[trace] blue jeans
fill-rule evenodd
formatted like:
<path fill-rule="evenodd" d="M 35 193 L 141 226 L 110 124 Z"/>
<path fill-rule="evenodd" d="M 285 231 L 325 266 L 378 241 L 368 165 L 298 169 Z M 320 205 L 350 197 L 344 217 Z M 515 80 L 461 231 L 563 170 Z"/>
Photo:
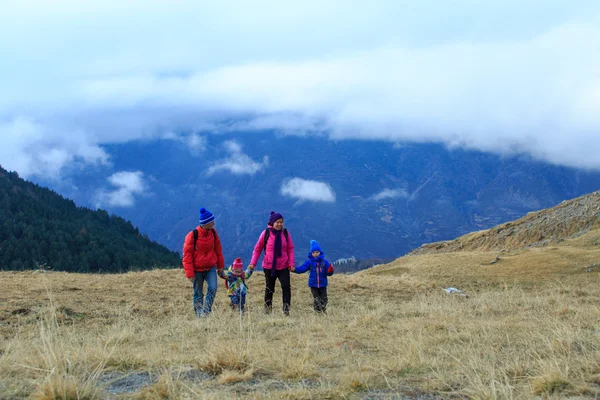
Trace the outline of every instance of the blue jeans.
<path fill-rule="evenodd" d="M 233 294 L 235 295 L 230 295 L 230 304 L 231 308 L 235 311 L 239 311 L 244 312 L 246 299 L 246 294 Z"/>
<path fill-rule="evenodd" d="M 217 289 L 217 277 L 216 268 L 214 267 L 204 272 L 195 272 L 195 275 L 193 283 L 194 294 L 193 295 L 193 300 L 194 310 L 198 318 L 209 313 L 212 311 L 212 305 L 214 301 Z M 203 287 L 205 280 L 207 283 L 207 291 L 206 298 L 204 298 Z"/>

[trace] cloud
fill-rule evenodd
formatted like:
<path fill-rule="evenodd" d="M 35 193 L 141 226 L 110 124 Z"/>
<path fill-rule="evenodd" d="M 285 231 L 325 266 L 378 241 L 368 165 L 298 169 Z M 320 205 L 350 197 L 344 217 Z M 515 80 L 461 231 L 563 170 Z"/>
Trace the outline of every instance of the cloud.
<path fill-rule="evenodd" d="M 187 141 L 186 139 L 184 142 L 188 147 L 191 151 L 198 152 L 202 152 L 206 150 L 207 144 L 207 138 L 195 134 L 191 134 L 193 135 L 186 136 Z"/>
<path fill-rule="evenodd" d="M 143 194 L 147 187 L 146 183 L 144 181 L 144 173 L 140 171 L 129 172 L 131 171 L 122 171 L 114 174 L 109 177 L 108 182 L 116 188 L 112 190 L 100 190 L 96 196 L 96 206 L 100 207 L 104 205 L 115 207 L 132 207 L 135 203 L 135 196 Z"/>
<path fill-rule="evenodd" d="M 205 149 L 205 132 L 274 130 L 290 134 L 325 134 L 336 140 L 353 139 L 389 141 L 393 143 L 430 142 L 503 154 L 529 154 L 537 159 L 569 166 L 600 169 L 600 52 L 600 4 L 595 1 L 566 2 L 557 0 L 524 4 L 516 0 L 460 1 L 448 3 L 431 0 L 407 4 L 390 0 L 379 0 L 359 5 L 339 0 L 320 2 L 314 0 L 277 6 L 266 0 L 252 2 L 234 1 L 226 6 L 186 0 L 171 3 L 131 0 L 126 6 L 115 0 L 88 2 L 58 0 L 47 4 L 25 0 L 4 5 L 0 18 L 0 36 L 8 39 L 0 42 L 0 88 L 0 153 L 3 165 L 24 175 L 60 175 L 69 164 L 101 165 L 110 162 L 102 148 L 104 144 L 163 137 L 167 132 L 199 132 L 203 135 L 174 136 L 198 153 Z M 256 165 L 249 159 L 221 168 L 236 172 L 241 164 Z"/>
<path fill-rule="evenodd" d="M 109 157 L 102 148 L 97 145 L 83 132 L 75 130 L 52 128 L 47 127 L 27 118 L 18 117 L 8 121 L 0 121 L 0 159 L 4 167 L 18 172 L 22 177 L 26 178 L 32 175 L 37 175 L 52 179 L 58 179 L 63 169 L 75 163 L 80 163 L 92 165 L 108 165 Z"/>
<path fill-rule="evenodd" d="M 185 145 L 188 150 L 193 154 L 199 154 L 205 151 L 208 145 L 208 141 L 206 137 L 195 133 L 187 135 L 179 135 L 173 132 L 167 132 L 160 138 L 167 140 L 171 140 L 176 141 Z"/>
<path fill-rule="evenodd" d="M 242 148 L 240 144 L 234 141 L 228 141 L 224 142 L 225 149 L 230 153 L 229 157 L 225 159 L 216 162 L 216 164 L 210 167 L 207 173 L 210 175 L 220 171 L 228 171 L 236 175 L 253 175 L 267 167 L 269 164 L 269 160 L 268 156 L 264 156 L 262 162 L 256 162 L 247 155 L 242 152 Z"/>
<path fill-rule="evenodd" d="M 374 201 L 378 201 L 386 199 L 401 198 L 408 198 L 409 194 L 403 189 L 390 189 L 386 188 L 377 194 L 371 197 Z"/>
<path fill-rule="evenodd" d="M 284 182 L 281 188 L 281 194 L 285 196 L 289 196 L 297 199 L 318 202 L 335 202 L 336 197 L 335 193 L 328 183 L 311 180 L 306 180 L 296 177 Z"/>

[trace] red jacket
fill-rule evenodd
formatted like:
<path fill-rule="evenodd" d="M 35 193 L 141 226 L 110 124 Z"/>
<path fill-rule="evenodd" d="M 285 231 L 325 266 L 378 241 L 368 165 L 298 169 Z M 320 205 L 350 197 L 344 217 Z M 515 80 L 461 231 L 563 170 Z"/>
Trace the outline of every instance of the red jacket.
<path fill-rule="evenodd" d="M 194 250 L 194 235 L 192 231 L 187 234 L 184 241 L 183 250 L 183 266 L 187 278 L 193 278 L 195 271 L 202 272 L 208 270 L 216 265 L 218 269 L 224 269 L 224 258 L 220 239 L 215 229 L 209 230 L 205 230 L 197 226 L 198 236 L 196 243 L 196 247 Z"/>

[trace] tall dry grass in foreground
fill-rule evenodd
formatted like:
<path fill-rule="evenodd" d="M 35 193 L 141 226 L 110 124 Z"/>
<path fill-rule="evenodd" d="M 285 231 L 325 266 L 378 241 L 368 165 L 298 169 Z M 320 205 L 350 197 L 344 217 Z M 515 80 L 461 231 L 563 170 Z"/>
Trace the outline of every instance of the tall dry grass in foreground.
<path fill-rule="evenodd" d="M 154 271 L 112 275 L 82 275 L 58 273 L 0 273 L 0 316 L 0 398 L 74 399 L 127 398 L 173 399 L 182 398 L 280 398 L 297 399 L 391 397 L 400 393 L 413 398 L 435 393 L 444 398 L 562 398 L 570 396 L 600 397 L 600 287 L 597 273 L 579 274 L 555 280 L 550 277 L 540 284 L 489 280 L 489 286 L 479 282 L 467 298 L 450 296 L 441 291 L 442 281 L 426 280 L 405 263 L 400 264 L 401 273 L 394 273 L 394 264 L 372 272 L 348 276 L 336 275 L 331 279 L 329 315 L 314 315 L 305 276 L 294 276 L 292 316 L 286 319 L 278 309 L 271 315 L 262 314 L 263 276 L 258 272 L 247 282 L 250 286 L 248 312 L 243 318 L 229 311 L 221 281 L 212 317 L 196 321 L 191 308 L 191 288 L 181 271 Z M 133 393 L 116 395 L 103 391 L 111 384 L 101 378 L 107 374 L 149 374 L 150 382 Z M 281 305 L 279 289 L 275 305 Z"/>

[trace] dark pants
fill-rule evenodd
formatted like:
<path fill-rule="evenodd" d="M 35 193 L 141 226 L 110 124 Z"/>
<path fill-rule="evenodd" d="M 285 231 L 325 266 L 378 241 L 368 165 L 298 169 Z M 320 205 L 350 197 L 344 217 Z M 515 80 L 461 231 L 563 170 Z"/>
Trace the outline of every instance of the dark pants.
<path fill-rule="evenodd" d="M 326 313 L 326 309 L 328 302 L 327 291 L 327 287 L 317 288 L 311 287 L 311 291 L 314 299 L 314 311 L 322 313 Z"/>
<path fill-rule="evenodd" d="M 290 273 L 289 269 L 277 270 L 274 277 L 271 277 L 271 269 L 264 269 L 266 283 L 264 303 L 266 312 L 270 313 L 272 309 L 272 301 L 275 288 L 276 280 L 279 279 L 282 291 L 282 295 L 283 311 L 285 315 L 289 315 L 289 311 L 291 302 L 291 294 Z"/>
<path fill-rule="evenodd" d="M 217 277 L 216 268 L 214 267 L 209 270 L 204 272 L 195 272 L 195 277 L 193 283 L 194 294 L 193 299 L 194 310 L 197 317 L 201 317 L 211 312 L 213 303 L 217 289 Z M 206 298 L 204 298 L 203 287 L 206 280 L 208 288 L 207 291 Z"/>
<path fill-rule="evenodd" d="M 230 306 L 232 310 L 237 311 L 241 311 L 242 313 L 245 311 L 246 295 L 247 294 L 240 294 L 236 295 L 230 295 Z"/>

